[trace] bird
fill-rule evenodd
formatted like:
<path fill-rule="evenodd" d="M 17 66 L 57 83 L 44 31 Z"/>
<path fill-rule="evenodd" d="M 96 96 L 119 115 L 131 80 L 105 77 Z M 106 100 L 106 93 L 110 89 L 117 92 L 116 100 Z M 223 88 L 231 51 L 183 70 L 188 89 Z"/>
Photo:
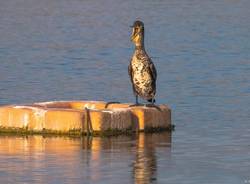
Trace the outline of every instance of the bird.
<path fill-rule="evenodd" d="M 139 105 L 138 100 L 138 96 L 145 100 L 146 100 L 151 103 L 149 104 L 154 104 L 155 102 L 156 86 L 157 72 L 153 62 L 146 52 L 144 45 L 144 24 L 141 20 L 136 20 L 131 27 L 132 29 L 131 41 L 135 44 L 135 49 L 129 64 L 128 68 L 128 72 L 132 84 L 132 88 L 136 99 L 136 103 L 133 105 Z"/>

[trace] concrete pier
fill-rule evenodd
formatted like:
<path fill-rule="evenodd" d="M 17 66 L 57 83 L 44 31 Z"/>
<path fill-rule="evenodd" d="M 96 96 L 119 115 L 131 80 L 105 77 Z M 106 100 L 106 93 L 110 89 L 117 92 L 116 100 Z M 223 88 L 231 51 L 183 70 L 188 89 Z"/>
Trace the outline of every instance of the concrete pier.
<path fill-rule="evenodd" d="M 140 106 L 130 107 L 131 104 L 109 103 L 102 101 L 53 101 L 51 102 L 44 102 L 22 105 L 12 105 L 0 106 L 0 132 L 21 132 L 38 133 L 87 134 L 98 134 L 107 133 L 111 134 L 122 133 L 126 133 L 140 131 L 148 131 L 167 130 L 171 129 L 171 109 L 166 105 L 159 105 L 152 107 Z"/>

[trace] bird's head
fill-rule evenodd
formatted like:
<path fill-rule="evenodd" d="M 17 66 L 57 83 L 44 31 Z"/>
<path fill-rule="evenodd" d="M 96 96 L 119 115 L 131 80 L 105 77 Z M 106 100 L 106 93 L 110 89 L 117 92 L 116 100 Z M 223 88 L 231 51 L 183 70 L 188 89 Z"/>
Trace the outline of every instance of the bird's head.
<path fill-rule="evenodd" d="M 132 26 L 131 25 L 132 29 L 131 41 L 137 46 L 143 45 L 144 37 L 144 25 L 142 21 L 137 20 L 137 22 L 136 20 Z"/>

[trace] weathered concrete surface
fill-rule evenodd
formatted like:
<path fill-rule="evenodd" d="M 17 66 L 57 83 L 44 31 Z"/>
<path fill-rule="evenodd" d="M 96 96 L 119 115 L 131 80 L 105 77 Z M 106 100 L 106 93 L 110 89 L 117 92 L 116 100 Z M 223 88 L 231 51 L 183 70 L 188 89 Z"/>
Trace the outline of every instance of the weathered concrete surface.
<path fill-rule="evenodd" d="M 64 132 L 75 131 L 86 132 L 90 126 L 91 131 L 99 132 L 110 131 L 143 131 L 153 129 L 167 129 L 171 127 L 171 111 L 169 107 L 165 105 L 159 105 L 155 107 L 147 107 L 143 106 L 129 107 L 130 104 L 108 104 L 102 101 L 61 101 L 57 102 L 44 102 L 25 105 L 16 105 L 0 106 L 0 129 L 4 129 L 8 128 L 15 129 L 24 129 L 38 132 L 46 130 Z M 88 115 L 86 112 L 86 108 L 88 109 Z"/>

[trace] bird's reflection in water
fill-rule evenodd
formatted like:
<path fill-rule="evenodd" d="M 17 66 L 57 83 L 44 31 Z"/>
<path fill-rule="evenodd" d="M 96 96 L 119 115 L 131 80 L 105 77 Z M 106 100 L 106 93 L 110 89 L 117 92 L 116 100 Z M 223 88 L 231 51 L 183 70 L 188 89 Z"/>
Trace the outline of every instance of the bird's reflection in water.
<path fill-rule="evenodd" d="M 171 147 L 171 134 L 169 133 L 163 133 L 159 134 L 143 134 L 139 135 L 137 144 L 136 149 L 136 155 L 135 160 L 133 166 L 133 173 L 134 183 L 138 184 L 147 183 L 153 183 L 157 178 L 157 159 L 156 155 L 157 147 L 164 145 L 165 146 Z M 168 148 L 169 152 L 165 154 L 170 154 L 170 149 L 169 150 Z"/>
<path fill-rule="evenodd" d="M 61 173 L 66 183 L 73 183 L 73 179 L 81 182 L 88 181 L 87 183 L 108 183 L 153 183 L 157 178 L 157 169 L 160 166 L 158 154 L 162 160 L 170 155 L 171 141 L 171 134 L 166 132 L 157 134 L 136 134 L 132 136 L 104 137 L 89 137 L 75 138 L 65 137 L 43 136 L 0 136 L 0 165 L 5 166 L 0 168 L 0 172 L 14 177 L 10 178 L 6 177 L 1 178 L 1 183 L 17 183 L 14 181 L 24 181 L 21 183 L 63 183 L 58 175 L 54 174 L 55 170 Z M 7 157 L 9 159 L 3 159 Z"/>
<path fill-rule="evenodd" d="M 147 134 L 141 133 L 131 136 L 106 137 L 105 138 L 95 137 L 83 137 L 82 141 L 83 149 L 88 150 L 91 152 L 88 158 L 86 158 L 87 162 L 95 160 L 101 168 L 102 163 L 103 165 L 101 156 L 103 151 L 115 152 L 117 150 L 128 155 L 132 155 L 132 159 L 133 161 L 131 165 L 132 169 L 132 178 L 133 182 L 137 184 L 146 183 L 152 183 L 156 182 L 157 178 L 157 150 L 163 147 L 166 151 L 166 155 L 170 155 L 171 149 L 171 132 L 165 132 L 163 133 Z M 102 177 L 98 175 L 99 172 L 97 168 L 96 172 L 92 173 L 95 178 Z M 117 158 L 110 158 L 111 162 L 112 161 Z M 90 178 L 92 181 L 94 178 Z M 166 147 L 169 149 L 165 149 Z"/>

